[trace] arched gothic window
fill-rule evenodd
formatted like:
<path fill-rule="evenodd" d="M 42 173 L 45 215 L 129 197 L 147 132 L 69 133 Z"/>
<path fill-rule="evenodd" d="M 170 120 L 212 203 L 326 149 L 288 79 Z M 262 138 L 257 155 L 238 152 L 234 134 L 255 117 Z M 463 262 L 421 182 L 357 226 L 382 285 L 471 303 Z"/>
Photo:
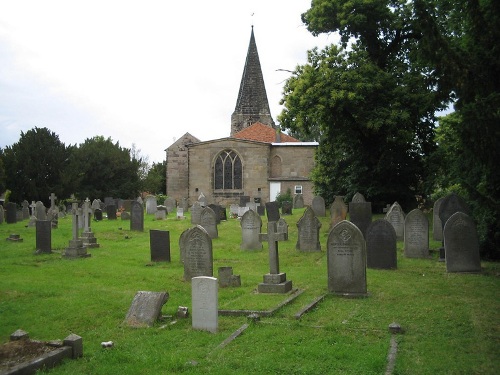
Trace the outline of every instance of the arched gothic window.
<path fill-rule="evenodd" d="M 215 158 L 214 171 L 214 189 L 242 189 L 242 165 L 240 157 L 232 150 L 224 150 Z"/>

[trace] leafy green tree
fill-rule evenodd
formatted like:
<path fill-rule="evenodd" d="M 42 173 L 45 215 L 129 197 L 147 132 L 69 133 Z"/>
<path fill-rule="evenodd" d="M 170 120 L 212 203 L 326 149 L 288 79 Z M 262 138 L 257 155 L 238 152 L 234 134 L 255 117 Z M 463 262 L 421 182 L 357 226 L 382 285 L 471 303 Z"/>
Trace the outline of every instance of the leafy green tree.
<path fill-rule="evenodd" d="M 160 163 L 154 163 L 149 170 L 145 179 L 144 178 L 143 187 L 145 191 L 155 194 L 164 194 L 166 191 L 166 162 L 162 162 Z"/>
<path fill-rule="evenodd" d="M 106 139 L 100 135 L 87 139 L 81 144 L 73 149 L 66 175 L 68 181 L 72 182 L 73 193 L 80 199 L 91 198 L 98 198 L 102 199 L 106 196 L 110 196 L 122 198 L 134 198 L 138 196 L 140 189 L 139 169 L 141 161 L 132 156 L 131 150 L 120 146 L 118 142 L 114 143 L 110 137 Z"/>
<path fill-rule="evenodd" d="M 65 196 L 65 188 L 62 182 L 63 173 L 68 162 L 69 154 L 68 148 L 60 141 L 58 135 L 46 128 L 35 128 L 22 133 L 18 142 L 5 148 L 3 155 L 5 166 L 7 189 L 11 190 L 10 200 L 14 202 L 20 202 L 24 200 L 39 200 L 48 204 L 50 194 L 54 193 L 58 196 Z"/>

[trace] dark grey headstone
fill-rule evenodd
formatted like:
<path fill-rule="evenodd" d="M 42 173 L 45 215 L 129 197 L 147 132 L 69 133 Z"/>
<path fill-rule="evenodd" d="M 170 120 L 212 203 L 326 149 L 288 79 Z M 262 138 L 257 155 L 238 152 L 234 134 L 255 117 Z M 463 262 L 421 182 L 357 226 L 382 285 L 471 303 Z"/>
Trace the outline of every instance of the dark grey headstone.
<path fill-rule="evenodd" d="M 171 262 L 170 249 L 170 232 L 162 230 L 150 230 L 150 242 L 151 262 L 160 262 L 162 261 L 167 262 Z"/>
<path fill-rule="evenodd" d="M 400 205 L 396 201 L 390 208 L 386 214 L 385 219 L 392 225 L 395 230 L 397 238 L 400 241 L 404 239 L 404 228 L 405 216 L 403 211 Z"/>
<path fill-rule="evenodd" d="M 293 208 L 298 208 L 296 209 L 304 208 L 304 202 L 303 195 L 301 194 L 296 194 L 294 197 L 293 204 Z"/>
<path fill-rule="evenodd" d="M 443 199 L 440 206 L 439 213 L 439 217 L 444 228 L 446 222 L 451 216 L 457 212 L 462 212 L 470 216 L 471 212 L 469 206 L 465 201 L 465 200 L 456 194 L 455 193 L 451 193 Z"/>
<path fill-rule="evenodd" d="M 322 217 L 326 216 L 325 202 L 323 197 L 319 196 L 315 196 L 312 201 L 312 205 L 311 206 L 314 212 L 317 217 Z"/>
<path fill-rule="evenodd" d="M 420 209 L 414 209 L 406 216 L 404 226 L 404 253 L 406 257 L 417 258 L 427 258 L 429 255 L 429 225 L 427 217 Z"/>
<path fill-rule="evenodd" d="M 239 249 L 246 250 L 259 250 L 263 248 L 263 246 L 259 239 L 259 235 L 261 231 L 262 225 L 262 221 L 260 217 L 256 212 L 252 210 L 248 210 L 242 217 L 240 222 L 242 233 L 242 242 Z"/>
<path fill-rule="evenodd" d="M 186 234 L 185 242 L 184 269 L 184 280 L 189 281 L 194 277 L 199 276 L 213 276 L 213 263 L 212 240 L 206 230 L 202 227 L 198 225 L 198 226 L 191 228 Z"/>
<path fill-rule="evenodd" d="M 94 210 L 94 220 L 98 221 L 102 221 L 103 217 L 103 214 L 101 209 L 98 208 Z"/>
<path fill-rule="evenodd" d="M 455 212 L 447 221 L 443 231 L 444 243 L 446 258 L 446 266 L 447 272 L 471 272 L 475 273 L 481 271 L 481 267 L 479 249 L 479 242 L 476 227 L 471 217 L 462 212 Z"/>
<path fill-rule="evenodd" d="M 217 220 L 217 216 L 215 212 L 209 207 L 207 206 L 202 209 L 200 216 L 200 224 L 206 231 L 212 239 L 217 238 L 218 238 Z M 198 275 L 201 276 L 203 275 Z"/>
<path fill-rule="evenodd" d="M 358 227 L 349 221 L 342 221 L 332 228 L 329 234 L 327 242 L 327 258 L 328 280 L 328 288 L 329 292 L 336 294 L 352 296 L 363 296 L 367 294 L 366 270 L 366 247 L 364 238 L 362 233 Z"/>
<path fill-rule="evenodd" d="M 36 217 L 38 220 L 47 220 L 47 215 L 46 208 L 43 203 L 44 202 L 38 201 L 37 201 L 35 205 L 35 209 Z"/>
<path fill-rule="evenodd" d="M 0 224 L 2 224 L 4 220 L 4 211 L 3 206 L 0 205 Z"/>
<path fill-rule="evenodd" d="M 439 213 L 441 204 L 444 198 L 440 198 L 434 203 L 433 208 L 433 240 L 440 241 L 444 240 L 443 239 L 443 232 L 442 234 L 443 226 L 441 220 L 439 217 Z"/>
<path fill-rule="evenodd" d="M 367 261 L 367 267 L 377 269 L 397 269 L 397 237 L 393 226 L 387 221 L 383 219 L 379 219 L 370 224 L 367 230 L 366 239 Z"/>
<path fill-rule="evenodd" d="M 221 206 L 219 205 L 213 204 L 209 204 L 208 207 L 209 207 L 213 210 L 215 214 L 216 222 L 218 224 L 220 224 L 221 218 L 220 210 L 221 212 Z"/>
<path fill-rule="evenodd" d="M 372 220 L 372 211 L 371 202 L 349 202 L 349 217 L 350 221 L 360 229 L 362 234 L 365 235 L 366 231 Z"/>
<path fill-rule="evenodd" d="M 143 327 L 152 326 L 157 319 L 161 316 L 161 310 L 163 305 L 168 301 L 169 295 L 167 292 L 160 292 L 140 291 L 136 293 L 125 319 L 125 323 L 129 326 L 136 327 Z"/>
<path fill-rule="evenodd" d="M 250 202 L 250 197 L 248 196 L 240 196 L 239 206 L 242 207 L 246 207 L 246 203 Z"/>
<path fill-rule="evenodd" d="M 51 232 L 52 224 L 50 220 L 36 220 L 36 254 L 47 253 L 52 253 L 51 246 Z"/>
<path fill-rule="evenodd" d="M 257 206 L 257 212 L 259 215 L 260 216 L 265 216 L 266 212 L 266 208 L 265 205 L 259 205 L 261 206 Z"/>
<path fill-rule="evenodd" d="M 322 225 L 318 218 L 316 216 L 313 209 L 308 206 L 304 212 L 303 216 L 299 220 L 297 223 L 298 233 L 298 240 L 296 244 L 296 249 L 302 251 L 321 251 L 321 247 L 319 235 L 319 232 Z"/>
<path fill-rule="evenodd" d="M 142 204 L 136 201 L 135 201 L 131 203 L 131 205 L 130 230 L 139 231 L 144 231 L 144 210 Z"/>
<path fill-rule="evenodd" d="M 6 206 L 6 223 L 9 224 L 13 224 L 17 223 L 17 208 L 15 203 L 11 202 L 8 202 Z"/>
<path fill-rule="evenodd" d="M 284 201 L 283 203 L 282 201 L 282 210 L 281 210 L 283 215 L 292 215 L 292 211 L 293 203 L 288 201 Z"/>
<path fill-rule="evenodd" d="M 269 222 L 275 222 L 279 220 L 280 216 L 279 210 L 279 206 L 278 202 L 275 201 L 271 202 L 265 203 L 268 221 Z"/>
<path fill-rule="evenodd" d="M 113 202 L 113 204 L 108 204 L 106 207 L 107 216 L 108 220 L 116 220 L 117 218 L 117 213 L 116 206 Z"/>

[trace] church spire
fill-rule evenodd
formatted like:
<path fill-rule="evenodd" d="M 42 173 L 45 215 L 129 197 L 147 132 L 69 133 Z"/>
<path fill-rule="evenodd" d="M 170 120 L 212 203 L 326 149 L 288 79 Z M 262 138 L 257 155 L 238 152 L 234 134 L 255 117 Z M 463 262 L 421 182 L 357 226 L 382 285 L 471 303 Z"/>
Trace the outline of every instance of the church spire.
<path fill-rule="evenodd" d="M 252 25 L 251 36 L 237 100 L 236 106 L 231 118 L 231 136 L 256 122 L 260 122 L 273 128 L 275 125 L 271 115 L 258 53 Z"/>

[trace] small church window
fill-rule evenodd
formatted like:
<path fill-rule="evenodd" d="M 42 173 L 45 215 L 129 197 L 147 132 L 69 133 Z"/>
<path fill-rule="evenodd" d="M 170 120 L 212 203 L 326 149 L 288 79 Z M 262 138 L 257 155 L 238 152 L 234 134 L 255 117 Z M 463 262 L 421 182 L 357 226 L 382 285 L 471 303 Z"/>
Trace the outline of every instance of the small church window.
<path fill-rule="evenodd" d="M 302 185 L 295 185 L 295 194 L 302 194 Z"/>
<path fill-rule="evenodd" d="M 242 165 L 240 157 L 232 150 L 224 150 L 216 157 L 214 168 L 214 189 L 242 189 Z"/>

